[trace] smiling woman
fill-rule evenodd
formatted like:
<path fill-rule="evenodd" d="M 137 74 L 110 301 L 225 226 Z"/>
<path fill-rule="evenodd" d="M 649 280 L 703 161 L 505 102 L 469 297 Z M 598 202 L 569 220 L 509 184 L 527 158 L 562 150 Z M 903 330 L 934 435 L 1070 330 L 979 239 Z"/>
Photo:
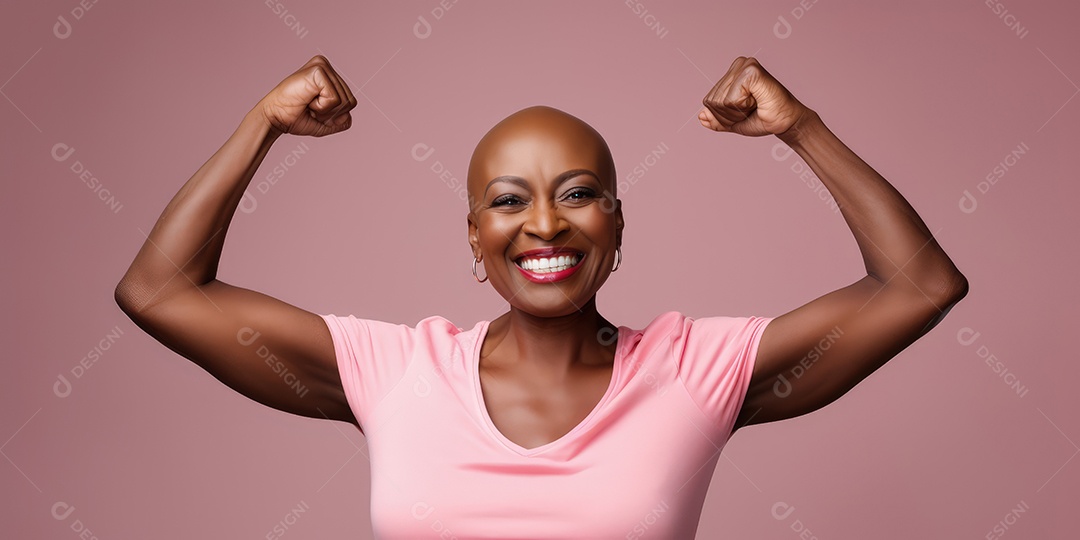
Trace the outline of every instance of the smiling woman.
<path fill-rule="evenodd" d="M 371 519 L 378 538 L 693 538 L 720 450 L 739 427 L 801 415 L 830 403 L 936 325 L 967 292 L 966 281 L 899 193 L 832 134 L 814 111 L 801 104 L 753 58 L 739 57 L 705 98 L 699 119 L 704 128 L 750 136 L 774 135 L 802 157 L 833 195 L 863 254 L 867 276 L 778 317 L 691 317 L 670 310 L 639 329 L 613 324 L 597 312 L 596 294 L 620 264 L 624 221 L 611 151 L 598 132 L 577 117 L 544 105 L 519 110 L 494 126 L 478 143 L 469 166 L 467 233 L 477 282 L 488 283 L 510 304 L 508 312 L 465 329 L 438 315 L 409 325 L 308 311 L 216 279 L 216 269 L 232 215 L 270 146 L 283 134 L 322 136 L 349 129 L 356 98 L 324 57 L 317 56 L 279 84 L 251 110 L 231 138 L 191 178 L 167 206 L 114 293 L 118 304 L 142 329 L 248 398 L 297 415 L 350 422 L 366 435 L 371 466 Z"/>
<path fill-rule="evenodd" d="M 610 204 L 615 190 L 615 167 L 608 145 L 594 129 L 576 117 L 550 107 L 538 106 L 518 111 L 497 124 L 479 142 L 470 161 L 468 180 L 470 198 L 469 239 L 476 262 L 483 262 L 492 286 L 517 310 L 510 310 L 546 318 L 569 316 L 594 332 L 600 330 L 595 309 L 582 311 L 609 276 L 620 244 L 623 225 L 621 201 Z M 548 286 L 526 287 L 529 282 Z"/>

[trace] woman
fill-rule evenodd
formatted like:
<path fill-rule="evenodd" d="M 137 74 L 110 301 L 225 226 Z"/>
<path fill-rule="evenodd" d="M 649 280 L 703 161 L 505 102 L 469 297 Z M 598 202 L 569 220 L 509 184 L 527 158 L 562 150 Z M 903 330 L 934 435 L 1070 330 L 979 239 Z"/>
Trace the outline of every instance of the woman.
<path fill-rule="evenodd" d="M 284 134 L 322 136 L 349 129 L 356 98 L 324 57 L 318 55 L 279 84 L 249 112 L 237 130 L 173 197 L 115 291 L 118 305 L 146 332 L 252 400 L 299 415 L 350 422 L 367 437 L 372 471 L 372 524 L 379 538 L 693 538 L 718 452 L 737 428 L 801 415 L 829 404 L 932 328 L 967 291 L 967 282 L 900 194 L 829 131 L 816 112 L 800 103 L 753 58 L 738 57 L 706 97 L 699 118 L 704 128 L 750 136 L 775 135 L 803 158 L 832 193 L 863 254 L 867 276 L 778 317 L 687 317 L 677 312 L 661 313 L 644 330 L 617 326 L 597 313 L 595 294 L 620 263 L 623 220 L 613 159 L 603 138 L 582 120 L 550 107 L 530 107 L 505 118 L 481 139 L 470 162 L 468 232 L 476 280 L 490 283 L 510 304 L 509 312 L 465 330 L 436 315 L 409 326 L 347 316 L 319 315 L 214 279 L 226 231 L 246 187 L 273 142 Z"/>

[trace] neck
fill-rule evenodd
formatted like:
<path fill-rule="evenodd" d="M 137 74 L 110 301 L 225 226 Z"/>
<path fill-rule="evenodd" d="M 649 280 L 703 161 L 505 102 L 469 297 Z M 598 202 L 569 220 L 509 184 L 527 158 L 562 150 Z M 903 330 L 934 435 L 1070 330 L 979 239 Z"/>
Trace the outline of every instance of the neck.
<path fill-rule="evenodd" d="M 586 365 L 595 365 L 598 358 L 609 358 L 613 356 L 616 345 L 617 327 L 606 320 L 597 312 L 594 295 L 582 308 L 564 316 L 552 317 L 540 317 L 512 307 L 508 312 L 489 324 L 486 356 L 498 350 L 504 358 L 513 358 L 514 363 L 555 369 L 561 371 L 569 370 L 577 364 Z"/>

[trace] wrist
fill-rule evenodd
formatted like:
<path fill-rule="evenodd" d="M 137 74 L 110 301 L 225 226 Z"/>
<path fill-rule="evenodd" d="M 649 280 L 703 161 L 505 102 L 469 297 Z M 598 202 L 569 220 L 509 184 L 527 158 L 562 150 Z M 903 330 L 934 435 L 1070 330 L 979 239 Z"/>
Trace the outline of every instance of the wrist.
<path fill-rule="evenodd" d="M 256 132 L 260 139 L 266 143 L 272 143 L 285 132 L 276 128 L 267 118 L 263 109 L 261 100 L 257 105 L 246 114 L 243 123 Z"/>
<path fill-rule="evenodd" d="M 793 147 L 800 144 L 808 138 L 816 135 L 824 126 L 820 116 L 813 110 L 809 108 L 805 109 L 796 121 L 785 132 L 775 135 L 789 146 Z"/>

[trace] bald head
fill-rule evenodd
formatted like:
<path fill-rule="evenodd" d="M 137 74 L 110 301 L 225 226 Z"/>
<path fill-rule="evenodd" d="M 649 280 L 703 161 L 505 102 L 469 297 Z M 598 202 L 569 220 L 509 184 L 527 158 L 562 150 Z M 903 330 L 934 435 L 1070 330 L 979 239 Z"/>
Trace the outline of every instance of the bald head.
<path fill-rule="evenodd" d="M 615 193 L 615 166 L 607 143 L 594 128 L 575 116 L 548 106 L 533 106 L 518 111 L 505 118 L 490 129 L 478 143 L 471 158 L 468 173 L 468 188 L 471 201 L 482 204 L 486 187 L 493 178 L 506 175 L 518 176 L 536 182 L 544 182 L 572 169 L 586 169 L 594 172 L 601 183 L 611 194 Z"/>

